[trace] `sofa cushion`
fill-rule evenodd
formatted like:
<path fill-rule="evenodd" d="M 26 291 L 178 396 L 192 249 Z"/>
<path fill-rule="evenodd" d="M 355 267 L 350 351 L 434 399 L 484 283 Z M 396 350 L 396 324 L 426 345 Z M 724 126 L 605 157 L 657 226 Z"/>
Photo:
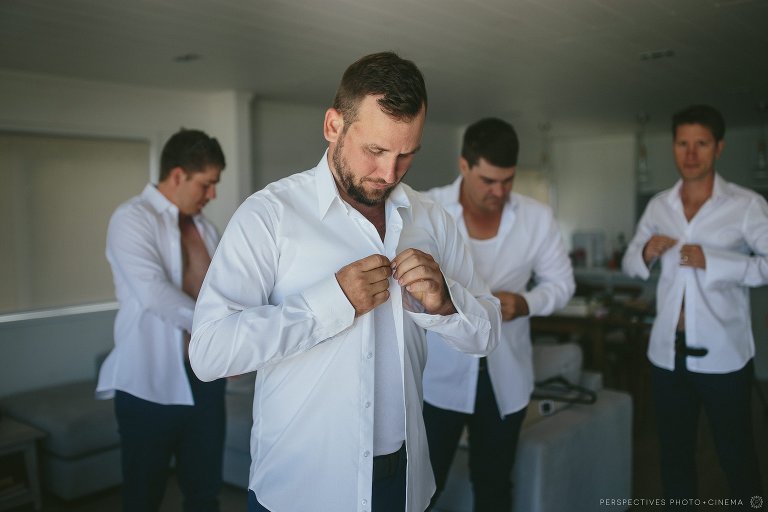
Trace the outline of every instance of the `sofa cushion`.
<path fill-rule="evenodd" d="M 114 447 L 119 445 L 119 436 L 111 400 L 96 400 L 94 396 L 95 382 L 89 380 L 70 383 L 15 394 L 0 399 L 0 406 L 7 414 L 47 432 L 44 444 L 46 450 L 60 457 L 73 458 Z"/>
<path fill-rule="evenodd" d="M 573 384 L 577 384 L 581 382 L 581 378 L 583 357 L 581 346 L 574 342 L 553 344 L 549 343 L 538 342 L 533 344 L 533 367 L 534 378 L 537 383 L 553 377 L 561 376 Z"/>

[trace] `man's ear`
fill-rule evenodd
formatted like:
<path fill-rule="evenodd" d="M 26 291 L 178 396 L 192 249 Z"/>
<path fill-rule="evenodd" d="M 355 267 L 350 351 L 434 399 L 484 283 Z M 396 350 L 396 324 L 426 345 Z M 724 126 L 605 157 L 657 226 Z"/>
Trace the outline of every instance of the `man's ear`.
<path fill-rule="evenodd" d="M 175 167 L 170 170 L 167 177 L 163 181 L 163 183 L 167 183 L 169 187 L 177 188 L 187 177 L 187 175 L 181 167 Z"/>
<path fill-rule="evenodd" d="M 344 123 L 343 114 L 334 108 L 329 108 L 326 112 L 323 127 L 323 133 L 326 140 L 330 143 L 334 143 L 338 141 L 344 129 Z"/>
<path fill-rule="evenodd" d="M 462 176 L 466 176 L 469 172 L 470 171 L 470 167 L 468 162 L 465 158 L 460 156 L 459 159 L 459 168 L 461 172 Z"/>
<path fill-rule="evenodd" d="M 174 186 L 178 186 L 180 183 L 186 179 L 186 174 L 184 170 L 179 166 L 172 168 L 169 174 L 169 178 Z"/>
<path fill-rule="evenodd" d="M 724 148 L 725 144 L 725 140 L 721 139 L 717 144 L 716 148 L 716 152 L 715 156 L 717 160 L 720 156 Z"/>

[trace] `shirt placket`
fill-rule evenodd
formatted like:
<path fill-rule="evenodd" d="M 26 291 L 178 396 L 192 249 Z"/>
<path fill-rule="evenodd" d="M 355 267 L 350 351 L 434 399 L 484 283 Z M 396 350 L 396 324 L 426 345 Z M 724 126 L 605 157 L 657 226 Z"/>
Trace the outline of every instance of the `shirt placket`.
<path fill-rule="evenodd" d="M 374 386 L 375 368 L 375 349 L 373 315 L 368 313 L 363 320 L 361 345 L 360 383 L 361 387 L 359 408 L 360 412 L 360 439 L 361 439 L 358 468 L 358 511 L 363 512 L 371 512 L 372 475 L 373 461 Z M 374 226 L 357 211 L 349 208 L 348 213 L 358 227 L 364 239 L 369 242 L 372 252 L 385 254 L 384 246 Z"/>

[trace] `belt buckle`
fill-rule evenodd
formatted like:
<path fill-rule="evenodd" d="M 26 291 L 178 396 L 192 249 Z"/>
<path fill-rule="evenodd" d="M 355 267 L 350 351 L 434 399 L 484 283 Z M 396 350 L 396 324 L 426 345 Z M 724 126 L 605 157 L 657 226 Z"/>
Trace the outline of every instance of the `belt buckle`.
<path fill-rule="evenodd" d="M 684 332 L 677 332 L 675 336 L 675 349 L 676 355 L 695 357 L 705 357 L 708 353 L 708 349 L 703 347 L 691 347 L 686 344 L 686 336 Z"/>

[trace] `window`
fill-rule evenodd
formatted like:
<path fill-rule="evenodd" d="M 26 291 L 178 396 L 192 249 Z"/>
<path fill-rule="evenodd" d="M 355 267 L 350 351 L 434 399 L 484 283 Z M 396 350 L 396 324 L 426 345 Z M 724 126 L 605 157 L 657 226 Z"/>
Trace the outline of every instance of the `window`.
<path fill-rule="evenodd" d="M 0 314 L 103 302 L 114 300 L 114 291 L 110 269 L 104 255 L 107 224 L 113 211 L 121 202 L 139 193 L 147 181 L 150 146 L 146 141 L 48 136 L 0 132 L 0 250 Z"/>

